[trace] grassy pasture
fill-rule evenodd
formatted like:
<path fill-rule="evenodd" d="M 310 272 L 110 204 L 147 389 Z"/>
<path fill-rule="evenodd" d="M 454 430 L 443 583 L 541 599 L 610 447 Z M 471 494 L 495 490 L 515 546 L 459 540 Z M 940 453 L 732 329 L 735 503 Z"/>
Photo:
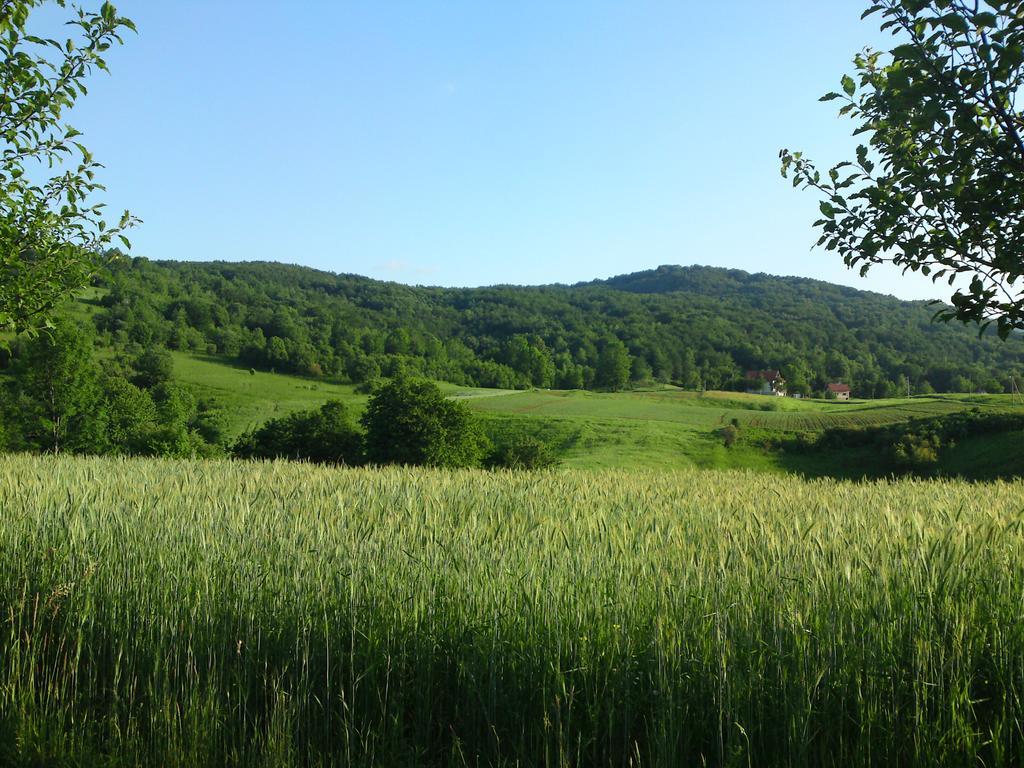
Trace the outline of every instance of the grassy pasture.
<path fill-rule="evenodd" d="M 828 401 L 775 398 L 731 392 L 690 392 L 672 388 L 616 393 L 545 390 L 518 391 L 469 388 L 442 383 L 442 390 L 480 414 L 492 436 L 508 431 L 538 435 L 550 444 L 567 467 L 599 469 L 637 467 L 670 469 L 688 467 L 719 468 L 749 468 L 782 472 L 789 467 L 778 458 L 758 448 L 755 441 L 725 449 L 715 432 L 735 419 L 747 435 L 768 437 L 782 433 L 815 432 L 831 427 L 880 426 L 931 416 L 939 416 L 974 407 L 1002 410 L 1021 408 L 1020 403 L 1009 396 L 948 395 L 841 403 Z M 220 359 L 175 352 L 175 375 L 202 396 L 213 397 L 228 409 L 231 435 L 290 412 L 317 407 L 328 399 L 341 399 L 358 415 L 365 405 L 368 396 L 355 393 L 353 386 L 268 372 L 250 373 L 248 368 L 230 365 Z"/>
<path fill-rule="evenodd" d="M 249 368 L 229 364 L 222 359 L 174 351 L 174 374 L 177 379 L 193 388 L 197 395 L 214 399 L 224 407 L 228 414 L 231 435 L 235 435 L 264 422 L 296 411 L 317 408 L 329 399 L 341 399 L 359 412 L 365 406 L 366 396 L 355 393 L 352 386 L 282 374 L 259 371 L 252 375 Z"/>
<path fill-rule="evenodd" d="M 337 470 L 290 464 L 0 457 L 0 601 L 0 765 L 512 766 L 857 765 L 1008 766 L 1024 762 L 1023 484 L 938 481 L 854 484 L 739 472 L 553 472 L 538 475 L 393 469 Z"/>
<path fill-rule="evenodd" d="M 636 466 L 659 467 L 742 467 L 782 471 L 787 466 L 780 458 L 757 449 L 757 439 L 799 432 L 819 432 L 830 427 L 865 427 L 895 424 L 918 418 L 941 416 L 975 407 L 1002 411 L 1022 408 L 1007 396 L 940 396 L 841 403 L 829 401 L 784 399 L 727 392 L 696 393 L 673 390 L 616 393 L 570 392 L 545 390 L 516 393 L 471 402 L 472 407 L 488 417 L 517 418 L 524 421 L 561 423 L 565 432 L 582 434 L 586 437 L 564 443 L 562 458 L 568 466 L 599 468 Z M 750 439 L 726 451 L 715 432 L 735 420 Z"/>

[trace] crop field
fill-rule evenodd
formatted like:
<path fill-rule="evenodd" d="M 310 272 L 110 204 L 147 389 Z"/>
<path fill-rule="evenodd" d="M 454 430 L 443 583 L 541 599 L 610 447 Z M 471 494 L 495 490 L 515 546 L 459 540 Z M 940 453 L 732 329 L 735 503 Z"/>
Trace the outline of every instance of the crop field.
<path fill-rule="evenodd" d="M 553 472 L 537 474 L 315 468 L 304 464 L 0 457 L 0 600 L 0 765 L 478 766 L 1019 765 L 1024 759 L 1024 531 L 1021 484 L 951 482 L 844 483 L 740 472 Z"/>

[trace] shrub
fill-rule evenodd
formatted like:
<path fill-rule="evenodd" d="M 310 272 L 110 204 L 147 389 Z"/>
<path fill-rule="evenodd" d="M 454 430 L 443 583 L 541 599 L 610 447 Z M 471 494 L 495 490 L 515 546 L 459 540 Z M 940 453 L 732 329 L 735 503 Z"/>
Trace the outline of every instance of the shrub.
<path fill-rule="evenodd" d="M 329 401 L 316 410 L 304 411 L 269 421 L 258 429 L 242 435 L 231 449 L 235 455 L 244 458 L 285 458 L 302 459 L 318 463 L 355 465 L 363 462 L 363 438 L 358 428 L 350 419 L 343 403 L 336 401 Z"/>
<path fill-rule="evenodd" d="M 731 448 L 737 441 L 739 434 L 739 430 L 734 424 L 728 424 L 718 430 L 718 434 L 726 448 Z"/>
<path fill-rule="evenodd" d="M 897 466 L 919 471 L 932 471 L 939 462 L 940 438 L 936 435 L 923 435 L 907 434 L 900 438 L 893 447 L 893 460 Z"/>
<path fill-rule="evenodd" d="M 558 462 L 546 443 L 534 437 L 528 436 L 520 436 L 513 441 L 497 447 L 489 458 L 488 465 L 494 467 L 500 467 L 519 470 L 537 470 L 555 466 Z"/>
<path fill-rule="evenodd" d="M 423 465 L 445 467 L 463 467 L 479 465 L 487 442 L 471 412 L 464 405 L 447 400 L 434 382 L 401 375 L 376 389 L 361 420 L 366 430 L 366 452 L 370 461 L 381 464 Z"/>
<path fill-rule="evenodd" d="M 354 387 L 354 391 L 358 394 L 372 394 L 380 385 L 380 381 L 377 377 L 372 379 L 368 379 L 360 382 Z"/>

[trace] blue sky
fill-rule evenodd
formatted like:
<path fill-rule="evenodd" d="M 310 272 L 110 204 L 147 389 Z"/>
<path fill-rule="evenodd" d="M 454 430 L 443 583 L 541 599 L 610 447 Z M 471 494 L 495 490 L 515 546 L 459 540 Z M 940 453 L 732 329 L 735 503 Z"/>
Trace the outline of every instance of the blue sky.
<path fill-rule="evenodd" d="M 831 253 L 810 249 L 818 204 L 812 193 L 795 191 L 778 175 L 778 149 L 803 149 L 824 166 L 850 155 L 852 125 L 816 98 L 835 87 L 860 47 L 881 41 L 875 20 L 859 21 L 865 0 L 610 2 L 262 2 L 253 0 L 120 0 L 117 10 L 135 21 L 140 31 L 108 56 L 113 76 L 98 75 L 70 119 L 102 163 L 111 208 L 129 208 L 145 222 L 131 234 L 135 254 L 157 259 L 275 260 L 411 283 L 450 285 L 576 282 L 670 264 L 703 264 L 813 277 L 913 299 L 943 294 L 927 280 L 880 269 L 862 280 Z"/>

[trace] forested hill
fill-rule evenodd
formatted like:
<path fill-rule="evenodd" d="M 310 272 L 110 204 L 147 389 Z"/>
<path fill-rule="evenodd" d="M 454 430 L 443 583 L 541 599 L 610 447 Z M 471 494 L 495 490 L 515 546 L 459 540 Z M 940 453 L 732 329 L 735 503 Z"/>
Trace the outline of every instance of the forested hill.
<path fill-rule="evenodd" d="M 876 296 L 891 302 L 894 298 L 809 278 L 795 277 L 782 277 L 761 273 L 750 273 L 742 270 L 700 266 L 690 266 L 662 265 L 655 269 L 621 275 L 602 280 L 578 283 L 577 286 L 605 286 L 619 290 L 644 294 L 660 294 L 682 292 L 725 298 L 731 298 L 743 295 L 749 297 L 769 292 L 775 299 L 781 290 L 812 294 L 816 297 L 842 299 Z M 901 302 L 894 300 L 903 305 L 918 304 L 922 302 Z"/>
<path fill-rule="evenodd" d="M 859 396 L 882 396 L 905 390 L 907 379 L 916 391 L 1002 391 L 1024 368 L 1024 343 L 1019 338 L 1004 342 L 968 327 L 931 323 L 933 307 L 802 278 L 783 278 L 708 267 L 669 267 L 571 286 L 456 288 L 414 287 L 276 263 L 170 262 L 120 259 L 98 283 L 105 291 L 93 316 L 102 338 L 113 345 L 162 345 L 230 358 L 251 367 L 369 381 L 403 366 L 411 372 L 463 384 L 496 387 L 620 388 L 637 382 L 670 381 L 687 387 L 742 388 L 745 369 L 780 368 L 794 388 L 816 393 L 829 381 L 846 381 Z"/>

